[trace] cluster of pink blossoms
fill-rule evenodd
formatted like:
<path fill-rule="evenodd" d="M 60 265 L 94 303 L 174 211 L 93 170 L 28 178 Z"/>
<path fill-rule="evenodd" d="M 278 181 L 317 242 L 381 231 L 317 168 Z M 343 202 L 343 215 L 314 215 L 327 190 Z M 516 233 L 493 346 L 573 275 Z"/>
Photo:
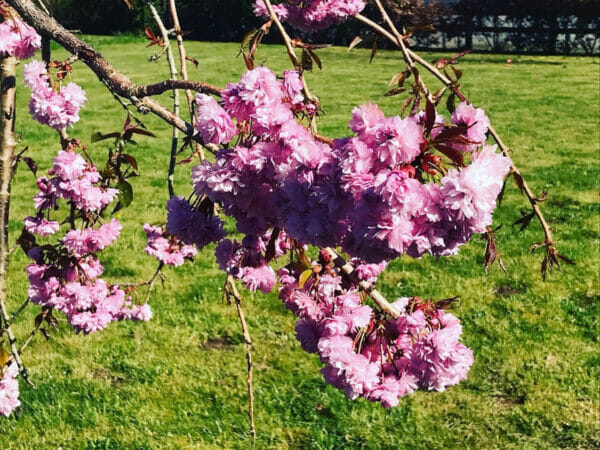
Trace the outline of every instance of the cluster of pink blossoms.
<path fill-rule="evenodd" d="M 433 303 L 414 298 L 400 298 L 393 305 L 403 313 L 397 320 L 376 312 L 369 306 L 361 303 L 360 296 L 354 284 L 345 282 L 334 271 L 310 278 L 301 287 L 299 283 L 300 273 L 288 268 L 282 268 L 279 273 L 281 285 L 279 295 L 286 307 L 299 317 L 296 327 L 297 336 L 303 349 L 310 353 L 317 353 L 325 366 L 322 371 L 325 381 L 343 390 L 349 398 L 363 397 L 371 401 L 379 402 L 385 407 L 395 407 L 400 398 L 418 389 L 441 391 L 465 379 L 473 360 L 472 351 L 458 341 L 462 331 L 458 318 L 437 308 Z M 357 272 L 359 281 L 362 274 Z"/>
<path fill-rule="evenodd" d="M 14 409 L 20 406 L 19 395 L 19 386 L 16 378 L 18 374 L 17 364 L 13 363 L 9 365 L 0 382 L 0 415 L 7 417 L 12 413 Z"/>
<path fill-rule="evenodd" d="M 250 235 L 245 236 L 241 243 L 227 239 L 220 242 L 215 251 L 216 259 L 221 270 L 231 274 L 237 279 L 241 280 L 249 291 L 259 290 L 264 293 L 270 292 L 276 284 L 276 275 L 267 258 L 267 250 L 273 233 L 269 231 L 258 237 Z M 282 231 L 273 242 L 273 253 L 270 259 L 276 259 L 284 255 L 291 247 L 286 234 Z"/>
<path fill-rule="evenodd" d="M 194 246 L 186 244 L 177 239 L 177 237 L 169 234 L 161 227 L 148 224 L 144 224 L 144 228 L 147 238 L 147 244 L 145 250 L 148 255 L 153 256 L 158 259 L 161 263 L 172 266 L 179 266 L 183 264 L 186 259 L 191 259 L 198 253 Z"/>
<path fill-rule="evenodd" d="M 355 282 L 360 279 L 373 283 L 390 260 L 405 254 L 418 258 L 427 253 L 437 256 L 453 255 L 475 233 L 483 233 L 492 222 L 492 214 L 511 162 L 486 143 L 489 122 L 484 112 L 463 101 L 447 121 L 437 113 L 430 119 L 424 111 L 407 117 L 386 117 L 376 104 L 354 108 L 349 126 L 354 134 L 329 144 L 316 139 L 300 121 L 302 108 L 292 102 L 303 103 L 301 79 L 284 77 L 283 82 L 263 66 L 245 73 L 239 83 L 229 84 L 223 94 L 223 105 L 210 101 L 211 116 L 197 122 L 198 133 L 207 133 L 206 139 L 221 144 L 214 163 L 205 161 L 193 169 L 192 177 L 197 197 L 220 204 L 226 214 L 235 218 L 238 231 L 245 235 L 242 241 L 222 240 L 215 251 L 220 268 L 240 279 L 249 289 L 269 292 L 277 282 L 269 261 L 291 250 L 296 252 L 310 244 L 320 247 L 340 247 L 349 254 L 355 267 L 354 282 L 341 277 L 324 260 L 313 266 L 314 274 L 293 264 L 279 271 L 280 295 L 286 306 L 299 316 L 298 337 L 306 351 L 318 353 L 325 364 L 324 377 L 330 383 L 345 390 L 351 399 L 360 396 L 393 407 L 403 396 L 417 389 L 441 391 L 465 378 L 472 361 L 472 351 L 459 342 L 461 327 L 458 319 L 429 302 L 413 299 L 400 299 L 394 304 L 403 314 L 397 320 L 362 303 Z M 438 147 L 462 156 L 452 160 L 453 168 L 445 169 L 442 157 L 435 154 Z M 236 125 L 238 136 L 233 146 L 227 145 L 233 129 L 227 117 Z M 191 233 L 204 240 L 205 225 Z"/>
<path fill-rule="evenodd" d="M 50 79 L 45 64 L 39 61 L 33 61 L 25 66 L 24 73 L 25 84 L 32 90 L 29 106 L 30 113 L 36 121 L 44 125 L 47 125 L 58 130 L 64 129 L 79 121 L 79 111 L 87 100 L 85 93 L 81 87 L 76 84 L 71 82 L 61 88 L 57 91 L 50 86 Z"/>
<path fill-rule="evenodd" d="M 36 51 L 40 49 L 41 45 L 41 38 L 33 28 L 18 18 L 6 18 L 0 25 L 0 56 L 14 56 L 23 60 L 27 59 L 33 56 Z"/>
<path fill-rule="evenodd" d="M 37 216 L 25 219 L 25 229 L 31 233 L 46 236 L 59 232 L 59 222 L 48 219 L 52 211 L 59 209 L 58 199 L 65 199 L 72 207 L 71 219 L 82 217 L 84 227 L 70 229 L 57 244 L 36 246 L 29 250 L 28 256 L 35 261 L 26 267 L 29 283 L 28 294 L 30 301 L 41 306 L 63 312 L 76 330 L 87 334 L 104 329 L 112 322 L 118 320 L 149 320 L 152 315 L 149 305 L 133 305 L 125 292 L 116 285 L 110 285 L 100 278 L 104 270 L 96 254 L 113 243 L 118 237 L 122 227 L 118 220 L 114 219 L 94 229 L 93 224 L 99 220 L 101 212 L 113 201 L 118 191 L 104 186 L 97 168 L 72 151 L 60 151 L 48 173 L 52 178 L 42 177 L 38 179 L 39 192 L 33 200 L 38 212 Z"/>
<path fill-rule="evenodd" d="M 224 224 L 219 218 L 208 211 L 204 211 L 206 207 L 201 200 L 191 203 L 183 197 L 173 196 L 167 203 L 167 221 L 166 230 L 161 227 L 145 224 L 144 227 L 147 237 L 146 253 L 155 257 L 165 265 L 178 266 L 184 263 L 186 259 L 192 259 L 197 253 L 197 249 L 201 250 L 208 244 L 219 241 L 225 237 Z M 212 203 L 207 206 L 212 207 Z"/>
<path fill-rule="evenodd" d="M 333 146 L 317 141 L 306 128 L 298 122 L 284 93 L 284 84 L 268 69 L 260 67 L 243 75 L 240 83 L 228 85 L 223 94 L 224 108 L 219 114 L 228 114 L 237 121 L 238 129 L 244 130 L 236 147 L 219 151 L 215 163 L 205 162 L 193 169 L 193 180 L 196 193 L 222 205 L 226 214 L 235 217 L 239 231 L 249 236 L 260 236 L 276 226 L 298 242 L 322 247 L 339 245 L 352 256 L 375 263 L 396 258 L 405 253 L 417 258 L 426 252 L 438 256 L 452 255 L 475 233 L 481 233 L 491 224 L 495 201 L 510 167 L 508 159 L 497 153 L 495 147 L 487 146 L 472 153 L 472 161 L 466 168 L 449 170 L 445 176 L 427 182 L 416 177 L 416 169 L 430 153 L 423 114 L 406 117 L 386 117 L 376 105 L 370 104 L 354 109 L 350 127 L 356 136 L 334 140 Z M 462 141 L 484 143 L 487 127 L 476 127 L 482 111 L 466 104 L 459 105 L 461 114 L 453 116 L 454 125 L 467 123 Z M 442 117 L 437 115 L 432 135 L 440 134 L 446 126 Z M 459 144 L 447 143 L 459 150 Z"/>
<path fill-rule="evenodd" d="M 295 28 L 308 31 L 320 30 L 345 21 L 349 17 L 361 12 L 366 6 L 364 0 L 309 0 L 305 1 L 291 0 L 287 0 L 273 6 L 275 13 L 280 20 L 288 23 Z M 256 0 L 254 6 L 254 13 L 258 16 L 266 19 L 270 17 L 264 1 L 265 0 Z"/>

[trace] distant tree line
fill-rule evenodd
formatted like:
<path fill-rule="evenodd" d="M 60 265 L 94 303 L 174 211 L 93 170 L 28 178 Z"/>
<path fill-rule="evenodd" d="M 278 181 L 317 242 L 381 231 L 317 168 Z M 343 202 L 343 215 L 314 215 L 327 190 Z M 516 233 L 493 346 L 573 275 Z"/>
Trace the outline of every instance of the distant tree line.
<path fill-rule="evenodd" d="M 414 28 L 419 47 L 436 47 L 441 42 L 453 41 L 456 48 L 470 48 L 493 51 L 542 52 L 549 53 L 595 53 L 598 49 L 598 34 L 600 11 L 600 0 L 458 0 L 454 1 L 428 0 L 384 0 L 395 21 L 401 26 Z M 261 21 L 252 14 L 252 0 L 178 0 L 178 6 L 183 28 L 189 32 L 188 39 L 219 41 L 240 41 L 247 32 L 259 26 Z M 50 0 L 54 15 L 62 22 L 85 33 L 98 34 L 111 34 L 128 32 L 141 33 L 144 27 L 154 25 L 143 0 L 134 0 L 135 9 L 129 11 L 122 0 Z M 361 32 L 361 24 L 350 21 L 325 33 L 312 36 L 313 40 L 344 45 Z M 166 9 L 167 1 L 157 0 L 153 3 L 163 13 Z M 423 29 L 426 24 L 433 24 L 438 33 L 432 33 Z M 164 14 L 166 23 L 168 14 Z"/>

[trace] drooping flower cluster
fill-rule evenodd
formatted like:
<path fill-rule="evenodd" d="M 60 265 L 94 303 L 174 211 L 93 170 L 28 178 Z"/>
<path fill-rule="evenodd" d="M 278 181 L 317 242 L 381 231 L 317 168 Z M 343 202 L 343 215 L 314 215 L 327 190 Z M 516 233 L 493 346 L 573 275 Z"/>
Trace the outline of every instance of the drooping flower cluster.
<path fill-rule="evenodd" d="M 240 138 L 235 148 L 221 148 L 214 163 L 206 161 L 192 169 L 195 194 L 222 206 L 224 213 L 235 218 L 238 230 L 246 236 L 240 241 L 222 240 L 215 251 L 220 268 L 240 279 L 250 290 L 270 291 L 276 282 L 269 260 L 291 250 L 293 262 L 279 272 L 281 300 L 300 318 L 296 328 L 303 349 L 318 354 L 326 366 L 322 371 L 326 381 L 344 390 L 350 398 L 363 397 L 388 407 L 397 405 L 400 398 L 418 389 L 442 391 L 464 379 L 473 361 L 471 350 L 459 342 L 462 329 L 457 318 L 427 300 L 401 298 L 393 305 L 403 314 L 396 318 L 366 304 L 358 291 L 358 280 L 374 283 L 389 261 L 406 253 L 415 258 L 427 253 L 437 256 L 453 255 L 475 233 L 483 233 L 492 222 L 492 213 L 511 162 L 485 143 L 489 122 L 483 111 L 461 102 L 449 122 L 436 112 L 432 119 L 424 111 L 407 117 L 386 117 L 376 104 L 354 108 L 349 126 L 355 135 L 328 143 L 316 139 L 299 120 L 301 110 L 292 105 L 303 102 L 301 78 L 285 75 L 282 83 L 270 70 L 260 67 L 244 74 L 239 83 L 229 85 L 223 94 L 224 107 L 219 115 L 228 114 L 236 123 Z M 307 246 L 340 247 L 352 257 L 355 278 L 343 277 L 324 260 L 312 265 L 301 257 Z"/>
<path fill-rule="evenodd" d="M 0 414 L 6 417 L 10 415 L 15 409 L 21 405 L 19 398 L 19 388 L 18 381 L 16 378 L 18 374 L 18 370 L 17 366 L 14 362 L 9 365 L 0 382 Z"/>
<path fill-rule="evenodd" d="M 344 22 L 349 17 L 359 13 L 365 8 L 365 2 L 362 0 L 309 0 L 300 2 L 296 0 L 287 0 L 273 6 L 276 15 L 282 22 L 287 22 L 295 28 L 308 31 L 319 30 Z M 265 4 L 264 0 L 256 0 L 254 6 L 254 12 L 258 17 L 269 18 L 269 14 Z"/>
<path fill-rule="evenodd" d="M 50 84 L 50 77 L 43 62 L 35 60 L 25 66 L 24 73 L 25 84 L 32 90 L 29 106 L 30 112 L 34 119 L 44 125 L 47 125 L 58 130 L 64 129 L 79 121 L 79 111 L 87 100 L 85 93 L 81 87 L 76 84 L 71 82 L 57 89 L 53 89 Z"/>
<path fill-rule="evenodd" d="M 166 230 L 159 226 L 143 225 L 147 238 L 146 252 L 150 255 L 155 257 L 163 264 L 174 266 L 182 265 L 187 260 L 191 260 L 197 253 L 197 249 L 201 250 L 210 243 L 219 241 L 224 238 L 226 234 L 223 228 L 224 224 L 213 212 L 214 205 L 208 200 L 200 198 L 192 203 L 182 197 L 173 196 L 167 203 L 167 219 Z"/>
<path fill-rule="evenodd" d="M 398 299 L 393 305 L 403 313 L 396 319 L 374 311 L 371 307 L 361 302 L 361 297 L 354 286 L 345 282 L 334 272 L 318 274 L 318 270 L 301 285 L 301 274 L 288 267 L 280 270 L 281 287 L 279 294 L 286 307 L 299 317 L 296 327 L 297 337 L 305 351 L 318 354 L 322 362 L 326 364 L 322 371 L 325 380 L 337 388 L 343 389 L 349 398 L 363 397 L 371 401 L 379 402 L 385 407 L 397 406 L 400 398 L 418 389 L 441 391 L 465 379 L 473 360 L 471 350 L 458 341 L 462 331 L 458 318 L 436 307 L 432 302 L 406 298 Z"/>
<path fill-rule="evenodd" d="M 441 169 L 433 179 L 416 174 L 429 160 L 441 159 L 432 154 L 432 141 L 446 126 L 442 117 L 436 115 L 434 131 L 427 135 L 422 114 L 405 118 L 385 116 L 377 106 L 370 104 L 354 109 L 350 127 L 356 136 L 334 141 L 333 146 L 317 141 L 306 128 L 297 121 L 284 94 L 284 85 L 267 68 L 259 67 L 243 75 L 240 84 L 229 84 L 223 95 L 225 112 L 236 120 L 240 129 L 248 129 L 253 139 L 247 138 L 233 150 L 223 149 L 218 153 L 215 163 L 205 162 L 193 169 L 193 179 L 196 193 L 222 205 L 227 214 L 235 217 L 239 231 L 250 236 L 259 236 L 276 226 L 299 242 L 323 247 L 340 245 L 351 255 L 372 263 L 393 259 L 405 253 L 417 258 L 426 252 L 440 257 L 455 254 L 473 233 L 479 233 L 491 224 L 491 213 L 511 163 L 491 146 L 474 152 L 471 164 L 461 170 L 451 169 L 444 177 Z M 465 104 L 458 106 L 464 111 L 473 110 L 477 120 L 484 121 L 480 112 Z M 470 120 L 466 134 L 479 122 Z"/>
<path fill-rule="evenodd" d="M 25 219 L 28 231 L 44 235 L 53 234 L 48 232 L 44 233 L 35 230 L 41 226 L 51 224 L 54 231 L 58 231 L 58 223 L 54 221 L 48 221 L 44 219 L 44 214 L 58 208 L 57 200 L 62 199 L 73 203 L 75 209 L 84 211 L 97 213 L 113 201 L 118 193 L 117 189 L 102 186 L 102 178 L 96 167 L 90 164 L 80 155 L 74 152 L 61 150 L 54 159 L 52 168 L 47 172 L 52 178 L 39 177 L 37 181 L 39 192 L 34 198 L 34 204 L 39 214 L 35 217 L 30 217 Z"/>
<path fill-rule="evenodd" d="M 22 60 L 32 57 L 36 51 L 40 49 L 41 45 L 41 38 L 38 34 L 32 27 L 25 23 L 21 19 L 14 17 L 10 17 L 0 23 L 0 56 L 14 56 Z"/>
<path fill-rule="evenodd" d="M 143 228 L 146 233 L 147 239 L 147 243 L 145 250 L 147 254 L 153 256 L 164 264 L 172 266 L 181 266 L 186 260 L 192 258 L 198 253 L 194 246 L 185 244 L 173 236 L 169 234 L 161 227 L 144 224 Z"/>
<path fill-rule="evenodd" d="M 38 178 L 39 193 L 33 199 L 38 212 L 37 216 L 25 219 L 25 229 L 31 233 L 46 236 L 59 232 L 59 223 L 48 218 L 50 214 L 59 208 L 58 199 L 64 199 L 72 205 L 69 221 L 74 224 L 75 217 L 82 217 L 83 224 L 82 228 L 72 227 L 56 245 L 33 245 L 27 254 L 34 261 L 25 268 L 30 282 L 28 293 L 30 301 L 41 306 L 63 312 L 76 330 L 87 334 L 104 329 L 110 322 L 118 320 L 147 320 L 152 316 L 148 305 L 133 305 L 125 292 L 116 285 L 110 285 L 101 278 L 104 269 L 96 254 L 109 246 L 118 238 L 122 227 L 118 220 L 114 219 L 97 227 L 93 225 L 100 221 L 100 212 L 113 201 L 118 191 L 104 186 L 98 169 L 73 151 L 60 151 L 48 173 L 51 178 L 43 177 Z"/>
<path fill-rule="evenodd" d="M 276 275 L 267 258 L 268 248 L 272 244 L 272 259 L 279 258 L 289 250 L 290 245 L 286 235 L 283 231 L 272 240 L 272 232 L 270 231 L 259 237 L 249 235 L 245 236 L 241 243 L 227 239 L 220 242 L 215 251 L 216 259 L 221 270 L 233 275 L 236 279 L 240 279 L 248 290 L 253 291 L 259 290 L 264 293 L 270 292 L 276 284 Z"/>
<path fill-rule="evenodd" d="M 167 203 L 167 224 L 166 228 L 168 232 L 187 244 L 194 245 L 200 250 L 210 243 L 220 241 L 226 234 L 223 228 L 224 224 L 222 220 L 210 211 L 205 212 L 202 210 L 213 206 L 212 204 L 205 206 L 201 200 L 197 201 L 194 205 L 190 204 L 185 198 L 173 196 Z"/>

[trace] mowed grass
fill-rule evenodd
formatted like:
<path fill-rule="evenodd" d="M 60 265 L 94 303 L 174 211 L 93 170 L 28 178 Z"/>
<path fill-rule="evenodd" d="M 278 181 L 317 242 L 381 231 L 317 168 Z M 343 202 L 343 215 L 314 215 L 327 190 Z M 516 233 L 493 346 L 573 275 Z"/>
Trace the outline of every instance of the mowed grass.
<path fill-rule="evenodd" d="M 294 316 L 283 308 L 276 295 L 243 294 L 254 344 L 257 448 L 594 448 L 600 445 L 598 401 L 599 354 L 598 349 L 599 262 L 598 58 L 515 56 L 510 66 L 503 55 L 467 55 L 462 61 L 464 90 L 477 105 L 485 108 L 499 132 L 514 151 L 514 158 L 535 192 L 550 191 L 543 209 L 554 230 L 560 251 L 578 263 L 541 281 L 539 266 L 542 254 L 529 255 L 528 246 L 544 237 L 537 222 L 523 232 L 511 226 L 528 203 L 511 182 L 496 217 L 499 248 L 509 271 L 506 275 L 495 266 L 486 277 L 482 269 L 484 242 L 475 237 L 456 257 L 441 260 L 404 258 L 394 262 L 378 283 L 388 298 L 411 295 L 437 299 L 461 295 L 461 307 L 454 312 L 463 321 L 464 342 L 474 350 L 475 362 L 466 381 L 444 393 L 419 392 L 403 399 L 397 408 L 387 410 L 363 400 L 351 401 L 321 380 L 319 359 L 302 351 L 294 336 Z M 166 271 L 165 287 L 157 286 L 150 299 L 155 316 L 149 324 L 115 323 L 103 332 L 88 336 L 75 335 L 63 319 L 48 343 L 40 335 L 28 349 L 24 359 L 37 386 L 35 391 L 21 383 L 23 407 L 10 418 L 0 420 L 0 448 L 249 448 L 251 444 L 246 413 L 245 352 L 235 308 L 221 301 L 223 276 L 213 262 L 213 247 L 205 249 L 194 263 Z M 108 279 L 121 282 L 147 279 L 155 271 L 155 261 L 144 253 L 143 222 L 164 223 L 170 129 L 150 115 L 143 119 L 158 139 L 140 137 L 138 146 L 129 150 L 139 160 L 141 177 L 134 179 L 135 203 L 120 214 L 125 229 L 117 243 L 102 255 Z M 368 51 L 330 48 L 319 51 L 325 69 L 307 75 L 312 90 L 321 98 L 325 113 L 319 124 L 321 133 L 336 137 L 347 136 L 351 107 L 370 101 L 378 102 L 388 114 L 398 114 L 402 97 L 382 97 L 393 74 L 403 69 L 397 52 L 380 51 L 371 65 Z M 124 120 L 124 111 L 80 62 L 71 78 L 86 89 L 89 99 L 70 135 L 82 139 L 97 162 L 105 158 L 108 142 L 89 144 L 92 132 L 118 130 Z M 166 62 L 148 63 L 151 52 L 142 39 L 94 38 L 90 40 L 117 67 L 140 83 L 167 78 Z M 188 43 L 188 52 L 200 61 L 198 69 L 191 67 L 192 78 L 222 85 L 237 80 L 244 69 L 236 44 Z M 33 122 L 26 112 L 29 93 L 24 87 L 18 93 L 19 117 L 16 129 L 43 171 L 59 148 L 56 133 Z M 14 182 L 10 237 L 15 240 L 23 217 L 33 212 L 34 178 L 21 167 Z M 25 256 L 17 252 L 10 265 L 9 303 L 13 310 L 26 299 Z M 263 46 L 256 59 L 279 71 L 290 67 L 282 47 Z M 184 196 L 190 192 L 189 166 L 178 167 L 176 191 Z M 40 308 L 31 306 L 15 332 L 25 336 Z M 167 94 L 162 103 L 171 104 Z"/>

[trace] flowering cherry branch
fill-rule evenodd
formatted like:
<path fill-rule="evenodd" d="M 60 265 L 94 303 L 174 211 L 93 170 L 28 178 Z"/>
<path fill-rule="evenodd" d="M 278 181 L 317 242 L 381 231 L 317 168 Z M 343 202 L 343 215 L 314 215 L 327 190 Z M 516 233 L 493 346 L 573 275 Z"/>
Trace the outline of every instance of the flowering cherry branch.
<path fill-rule="evenodd" d="M 405 43 L 409 36 L 400 34 L 380 0 L 375 0 L 385 22 L 389 27 L 391 32 L 359 13 L 353 17 L 364 23 L 388 39 L 399 48 L 408 67 L 418 81 L 420 89 L 430 100 L 434 101 L 432 94 L 426 87 L 421 77 L 419 77 L 415 62 L 425 68 L 447 88 L 451 90 L 462 102 L 467 98 L 462 94 L 456 80 L 453 80 L 434 66 L 408 48 Z M 532 208 L 532 213 L 538 220 L 542 228 L 545 238 L 544 243 L 536 243 L 531 246 L 531 253 L 543 245 L 546 249 L 546 255 L 542 262 L 541 270 L 543 278 L 546 278 L 547 271 L 551 271 L 554 265 L 560 266 L 559 260 L 563 260 L 568 264 L 574 264 L 572 261 L 559 253 L 553 240 L 552 231 L 539 206 L 539 202 L 543 201 L 532 192 L 526 181 L 512 160 L 509 149 L 502 140 L 498 133 L 490 124 L 487 129 L 505 157 L 511 161 L 511 174 L 514 178 L 521 192 L 525 194 Z M 487 238 L 493 239 L 493 236 Z"/>
<path fill-rule="evenodd" d="M 493 213 L 513 161 L 486 143 L 490 119 L 467 101 L 452 78 L 435 95 L 429 92 L 418 72 L 419 57 L 412 53 L 378 0 L 386 27 L 374 25 L 400 47 L 408 67 L 396 80 L 400 84 L 411 75 L 416 79 L 412 94 L 404 103 L 401 114 L 387 117 L 375 103 L 354 107 L 347 137 L 335 140 L 317 134 L 315 119 L 319 105 L 304 81 L 303 72 L 322 62 L 314 52 L 320 46 L 291 39 L 282 23 L 304 30 L 322 29 L 354 16 L 363 21 L 364 0 L 286 0 L 275 5 L 269 0 L 256 0 L 254 12 L 268 21 L 242 44 L 248 71 L 224 89 L 186 79 L 186 57 L 174 0 L 168 4 L 177 30 L 181 78 L 179 80 L 167 31 L 151 1 L 147 3 L 161 31 L 162 39 L 147 30 L 147 36 L 166 53 L 172 78 L 154 84 L 138 86 L 108 63 L 94 49 L 67 31 L 29 0 L 7 0 L 28 24 L 72 53 L 93 70 L 114 95 L 127 99 L 144 112 L 152 112 L 178 130 L 215 153 L 214 162 L 205 160 L 192 169 L 193 192 L 188 198 L 171 195 L 167 203 L 166 225 L 144 224 L 146 252 L 161 262 L 151 280 L 135 285 L 110 285 L 100 277 L 104 270 L 97 255 L 118 238 L 122 227 L 117 219 L 103 219 L 114 201 L 113 213 L 133 201 L 133 186 L 126 180 L 138 171 L 137 160 L 124 149 L 133 134 L 155 135 L 132 125 L 128 116 L 122 131 L 95 134 L 93 140 L 115 138 L 115 147 L 109 150 L 107 168 L 100 172 L 78 140 L 68 138 L 65 128 L 76 122 L 86 98 L 82 89 L 72 83 L 63 86 L 60 70 L 55 79 L 46 64 L 34 61 L 25 66 L 24 80 L 31 90 L 31 112 L 35 119 L 60 131 L 63 145 L 46 177 L 38 177 L 39 192 L 34 199 L 37 215 L 26 218 L 20 244 L 32 261 L 27 267 L 29 300 L 46 310 L 62 311 L 77 332 L 93 333 L 118 320 L 148 320 L 151 315 L 149 304 L 133 304 L 129 289 L 148 285 L 146 301 L 163 265 L 178 266 L 192 260 L 209 243 L 216 243 L 215 258 L 226 275 L 224 295 L 235 304 L 246 348 L 250 428 L 255 437 L 251 340 L 235 279 L 251 291 L 271 292 L 276 286 L 282 303 L 297 316 L 296 331 L 303 350 L 320 355 L 325 381 L 343 390 L 350 399 L 361 397 L 390 408 L 416 389 L 441 391 L 464 380 L 473 362 L 472 351 L 460 342 L 462 328 L 458 319 L 446 311 L 454 299 L 437 302 L 416 297 L 387 301 L 374 285 L 390 261 L 405 255 L 418 258 L 427 253 L 439 258 L 454 255 L 475 233 L 490 236 L 487 248 L 493 247 Z M 279 29 L 294 69 L 279 76 L 264 66 L 254 67 L 254 52 L 273 23 Z M 172 112 L 154 100 L 151 96 L 176 89 L 198 92 L 193 103 L 187 91 L 190 124 L 179 116 L 177 97 Z M 66 203 L 70 229 L 52 244 L 39 245 L 34 235 L 56 235 L 62 225 L 52 216 Z M 32 55 L 36 47 L 8 29 L 13 43 L 0 53 Z M 446 90 L 461 100 L 448 120 L 435 109 Z M 0 413 L 9 414 L 15 406 L 14 366 L 10 364 L 2 381 L 10 387 L 10 401 Z M 242 240 L 228 239 L 219 213 L 234 218 Z M 273 262 L 289 254 L 289 261 L 275 273 Z M 169 179 L 173 172 L 176 145 L 172 146 Z M 309 245 L 319 249 L 316 259 L 310 259 Z M 302 61 L 295 55 L 296 48 L 302 48 Z M 549 265 L 563 257 L 556 253 Z M 486 255 L 486 265 L 496 257 Z M 50 312 L 40 320 L 52 320 Z"/>
<path fill-rule="evenodd" d="M 44 13 L 30 0 L 6 0 L 7 4 L 11 5 L 26 22 L 31 24 L 40 34 L 55 41 L 68 51 L 79 58 L 83 62 L 97 75 L 100 80 L 104 81 L 111 91 L 120 96 L 129 99 L 141 110 L 151 112 L 190 136 L 194 135 L 193 126 L 191 125 L 150 97 L 175 89 L 192 90 L 217 95 L 219 90 L 210 84 L 193 81 L 179 80 L 165 80 L 157 83 L 146 85 L 136 85 L 127 77 L 109 63 L 92 47 L 61 26 L 56 20 Z"/>

